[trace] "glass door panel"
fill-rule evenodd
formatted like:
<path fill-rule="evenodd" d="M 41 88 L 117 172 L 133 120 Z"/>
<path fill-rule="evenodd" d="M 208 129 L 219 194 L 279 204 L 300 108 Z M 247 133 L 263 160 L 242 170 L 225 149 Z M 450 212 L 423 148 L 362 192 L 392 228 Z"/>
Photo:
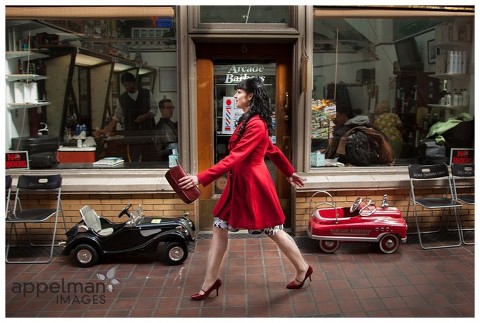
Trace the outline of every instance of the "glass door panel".
<path fill-rule="evenodd" d="M 233 96 L 235 92 L 235 85 L 242 80 L 251 77 L 262 77 L 266 89 L 270 99 L 271 108 L 275 113 L 276 64 L 273 62 L 261 62 L 250 60 L 246 61 L 230 60 L 214 61 L 214 107 L 213 116 L 215 120 L 214 149 L 215 164 L 228 154 L 228 142 L 238 119 L 242 115 L 242 110 L 235 107 L 235 102 Z M 215 194 L 220 194 L 225 186 L 226 182 L 225 178 L 221 178 L 215 182 Z M 275 144 L 275 136 L 272 136 L 272 140 Z M 272 175 L 276 174 L 273 167 L 273 171 Z M 275 120 L 275 115 L 272 119 Z"/>

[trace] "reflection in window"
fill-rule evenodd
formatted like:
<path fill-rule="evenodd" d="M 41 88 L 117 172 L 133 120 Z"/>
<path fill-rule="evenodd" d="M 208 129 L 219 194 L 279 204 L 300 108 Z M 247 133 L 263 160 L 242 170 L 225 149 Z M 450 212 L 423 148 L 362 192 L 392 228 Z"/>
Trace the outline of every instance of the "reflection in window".
<path fill-rule="evenodd" d="M 203 23 L 278 23 L 289 24 L 289 6 L 200 6 L 200 22 Z"/>
<path fill-rule="evenodd" d="M 38 74 L 46 75 L 46 80 L 38 81 L 42 99 L 52 100 L 52 104 L 42 110 L 40 122 L 48 125 L 49 133 L 61 145 L 62 153 L 67 154 L 80 147 L 88 152 L 95 151 L 95 161 L 107 157 L 121 157 L 127 162 L 143 162 L 134 167 L 169 167 L 169 156 L 178 150 L 177 122 L 179 113 L 175 108 L 178 97 L 176 81 L 171 75 L 176 75 L 177 61 L 176 18 L 164 16 L 141 19 L 83 19 L 36 21 L 20 20 L 6 20 L 7 36 L 15 32 L 21 44 L 9 45 L 8 50 L 14 51 L 16 46 L 29 47 L 32 52 L 41 52 L 45 56 L 38 59 L 32 56 L 30 66 L 35 67 L 44 67 Z M 123 94 L 128 91 L 120 75 L 130 72 L 135 89 L 130 96 Z M 83 159 L 70 159 L 67 163 L 65 157 L 58 166 L 62 168 L 89 167 L 81 164 Z M 169 77 L 165 78 L 163 71 L 169 71 Z M 30 127 L 36 126 L 31 119 Z M 169 81 L 159 82 L 163 78 Z"/>
<path fill-rule="evenodd" d="M 472 122 L 473 107 L 471 95 L 473 88 L 472 32 L 473 18 L 439 18 L 417 17 L 416 19 L 408 18 L 382 19 L 348 18 L 335 19 L 315 18 L 313 32 L 313 89 L 311 105 L 311 154 L 310 163 L 312 167 L 353 165 L 357 166 L 392 165 L 375 157 L 394 153 L 396 166 L 428 160 L 429 156 L 425 149 L 426 143 L 436 135 L 430 131 L 437 122 L 447 122 L 450 118 L 459 117 L 466 122 Z M 358 126 L 366 126 L 370 131 L 383 134 L 392 150 L 378 149 L 379 142 Z M 473 140 L 464 141 L 455 134 L 448 134 L 447 147 L 462 145 L 473 146 Z M 456 64 L 464 69 L 449 72 L 447 65 Z M 449 55 L 455 55 L 455 62 L 448 63 Z M 443 155 L 439 160 L 447 160 L 448 156 Z M 450 106 L 444 102 L 451 97 Z M 453 96 L 457 99 L 453 105 Z M 363 159 L 370 162 L 359 162 Z"/>

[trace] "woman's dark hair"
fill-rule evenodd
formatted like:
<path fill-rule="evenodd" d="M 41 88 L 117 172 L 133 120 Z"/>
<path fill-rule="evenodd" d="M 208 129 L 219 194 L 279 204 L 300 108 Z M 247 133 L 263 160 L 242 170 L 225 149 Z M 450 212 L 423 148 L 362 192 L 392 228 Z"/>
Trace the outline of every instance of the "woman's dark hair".
<path fill-rule="evenodd" d="M 235 90 L 239 89 L 243 90 L 248 94 L 253 93 L 252 103 L 249 111 L 245 113 L 238 119 L 237 124 L 241 124 L 239 131 L 239 136 L 242 136 L 245 131 L 245 127 L 248 122 L 253 116 L 258 115 L 266 123 L 269 135 L 273 134 L 272 112 L 270 106 L 269 98 L 267 93 L 264 87 L 263 80 L 258 77 L 252 77 L 241 81 L 235 86 Z"/>

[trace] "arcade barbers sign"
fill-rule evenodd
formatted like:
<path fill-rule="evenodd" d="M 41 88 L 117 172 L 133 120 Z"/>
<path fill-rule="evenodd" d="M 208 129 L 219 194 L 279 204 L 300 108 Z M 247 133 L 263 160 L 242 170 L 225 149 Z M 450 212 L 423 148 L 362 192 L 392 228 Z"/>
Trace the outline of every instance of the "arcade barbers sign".
<path fill-rule="evenodd" d="M 265 80 L 264 74 L 265 70 L 265 66 L 261 65 L 232 65 L 228 70 L 225 75 L 225 84 L 235 84 L 245 79 L 256 76 L 260 77 L 263 80 Z"/>

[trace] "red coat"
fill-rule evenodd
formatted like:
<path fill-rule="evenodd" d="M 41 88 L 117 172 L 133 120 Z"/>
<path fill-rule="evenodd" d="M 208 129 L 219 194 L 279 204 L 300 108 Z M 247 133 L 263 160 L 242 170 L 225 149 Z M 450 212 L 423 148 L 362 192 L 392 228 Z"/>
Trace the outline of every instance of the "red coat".
<path fill-rule="evenodd" d="M 276 191 L 274 183 L 264 160 L 266 155 L 286 177 L 291 176 L 295 171 L 292 165 L 278 147 L 274 146 L 269 138 L 266 123 L 258 116 L 254 116 L 249 120 L 243 135 L 240 139 L 236 131 L 229 140 L 229 155 L 210 168 L 197 174 L 200 185 L 206 186 L 223 175 L 229 173 L 226 186 L 213 211 L 214 215 L 228 222 L 233 228 L 242 229 L 262 229 L 276 226 L 284 223 L 285 219 Z"/>

